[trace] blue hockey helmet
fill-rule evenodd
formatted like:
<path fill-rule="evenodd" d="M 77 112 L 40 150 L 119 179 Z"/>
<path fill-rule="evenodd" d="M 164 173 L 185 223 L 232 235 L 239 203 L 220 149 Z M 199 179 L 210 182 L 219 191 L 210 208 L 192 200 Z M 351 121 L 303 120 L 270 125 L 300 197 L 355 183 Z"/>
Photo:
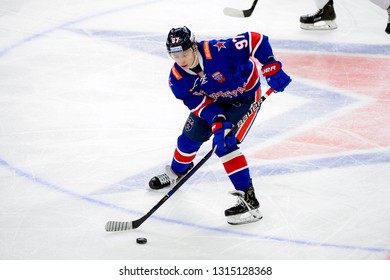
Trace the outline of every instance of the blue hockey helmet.
<path fill-rule="evenodd" d="M 166 45 L 167 50 L 169 54 L 171 54 L 185 51 L 194 46 L 195 42 L 195 37 L 193 33 L 185 26 L 177 28 L 172 28 L 169 33 L 167 38 Z"/>

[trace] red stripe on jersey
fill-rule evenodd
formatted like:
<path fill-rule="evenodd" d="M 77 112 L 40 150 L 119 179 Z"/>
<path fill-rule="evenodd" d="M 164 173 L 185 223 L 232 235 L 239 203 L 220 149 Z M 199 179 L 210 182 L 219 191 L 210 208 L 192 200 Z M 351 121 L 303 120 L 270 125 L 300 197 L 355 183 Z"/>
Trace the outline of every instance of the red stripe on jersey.
<path fill-rule="evenodd" d="M 223 157 L 228 157 L 229 159 L 223 162 L 223 165 L 228 175 L 229 176 L 243 169 L 248 168 L 248 165 L 245 156 L 238 150 L 235 151 Z M 233 155 L 233 157 L 229 157 L 232 153 Z"/>
<path fill-rule="evenodd" d="M 252 72 L 249 77 L 247 83 L 245 87 L 245 90 L 248 91 L 255 87 L 259 81 L 259 73 L 255 62 L 251 57 L 250 60 L 251 61 L 253 65 Z"/>
<path fill-rule="evenodd" d="M 182 152 L 177 148 L 176 149 L 174 153 L 174 157 L 175 161 L 176 161 L 183 164 L 187 164 L 191 163 L 194 159 L 196 155 L 196 152 L 190 154 Z"/>
<path fill-rule="evenodd" d="M 262 40 L 262 35 L 260 33 L 254 32 L 250 32 L 250 38 L 251 46 L 250 55 L 254 55 L 253 54 L 256 50 L 260 44 Z"/>
<path fill-rule="evenodd" d="M 210 98 L 206 96 L 205 95 L 201 103 L 195 108 L 191 111 L 197 116 L 200 117 L 202 110 L 207 106 L 215 101 L 215 100 Z"/>

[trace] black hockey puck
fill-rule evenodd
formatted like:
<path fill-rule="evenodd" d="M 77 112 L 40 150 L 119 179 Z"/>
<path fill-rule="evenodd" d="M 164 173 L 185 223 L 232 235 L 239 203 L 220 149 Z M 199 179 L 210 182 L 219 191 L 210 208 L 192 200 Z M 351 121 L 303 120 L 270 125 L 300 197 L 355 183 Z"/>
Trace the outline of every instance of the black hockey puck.
<path fill-rule="evenodd" d="M 141 238 L 137 238 L 136 241 L 138 244 L 146 244 L 147 243 L 147 239 L 142 237 Z"/>

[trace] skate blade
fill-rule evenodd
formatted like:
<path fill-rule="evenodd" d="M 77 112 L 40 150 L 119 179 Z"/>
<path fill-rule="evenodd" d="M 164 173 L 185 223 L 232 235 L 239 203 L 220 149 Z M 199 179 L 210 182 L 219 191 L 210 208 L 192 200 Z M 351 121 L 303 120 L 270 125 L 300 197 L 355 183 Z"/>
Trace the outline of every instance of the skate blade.
<path fill-rule="evenodd" d="M 320 21 L 318 22 L 313 24 L 301 23 L 300 28 L 306 30 L 332 30 L 337 29 L 338 26 L 334 20 L 330 21 Z"/>
<path fill-rule="evenodd" d="M 264 217 L 263 216 L 258 209 L 256 209 L 247 212 L 243 214 L 239 214 L 230 216 L 227 217 L 227 222 L 232 225 L 239 225 L 243 224 L 252 223 L 260 220 Z"/>

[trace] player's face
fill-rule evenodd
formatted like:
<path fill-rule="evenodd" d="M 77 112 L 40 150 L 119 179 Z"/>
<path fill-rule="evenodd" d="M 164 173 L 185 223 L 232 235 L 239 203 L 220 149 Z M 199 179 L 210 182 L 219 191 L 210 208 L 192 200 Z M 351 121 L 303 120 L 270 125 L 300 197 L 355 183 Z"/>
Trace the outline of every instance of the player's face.
<path fill-rule="evenodd" d="M 193 49 L 191 48 L 183 52 L 171 54 L 171 56 L 180 67 L 186 70 L 188 70 L 193 64 L 195 60 L 195 54 Z"/>

